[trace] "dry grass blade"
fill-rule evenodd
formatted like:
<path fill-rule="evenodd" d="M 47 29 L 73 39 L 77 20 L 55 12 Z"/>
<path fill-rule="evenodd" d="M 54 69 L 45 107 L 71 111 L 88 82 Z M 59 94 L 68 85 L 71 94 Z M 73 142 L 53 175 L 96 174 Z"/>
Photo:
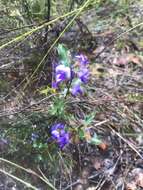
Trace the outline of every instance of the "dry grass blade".
<path fill-rule="evenodd" d="M 114 134 L 115 134 L 127 144 L 139 157 L 143 160 L 143 157 L 136 148 L 133 144 L 126 139 L 119 133 L 115 131 L 112 127 L 108 126 L 112 131 Z"/>
<path fill-rule="evenodd" d="M 28 173 L 32 174 L 36 176 L 44 182 L 50 187 L 54 190 L 56 190 L 56 188 L 50 183 L 48 179 L 44 177 L 45 178 L 42 177 L 38 174 L 30 169 L 27 169 L 23 167 L 8 160 L 3 158 L 0 158 L 0 161 L 2 161 L 14 166 Z M 4 173 L 4 172 L 7 173 L 5 171 L 1 170 L 0 171 Z M 15 177 L 17 180 L 17 177 L 14 176 L 13 179 Z M 11 174 L 8 173 L 11 178 L 10 174 L 11 176 Z M 22 179 L 21 181 L 23 181 Z M 19 180 L 20 182 L 20 179 Z"/>
<path fill-rule="evenodd" d="M 1 169 L 0 168 L 0 172 L 18 181 L 23 184 L 29 188 L 33 189 L 34 190 L 38 190 L 38 188 L 37 188 L 29 183 L 28 183 L 21 179 L 5 171 Z"/>

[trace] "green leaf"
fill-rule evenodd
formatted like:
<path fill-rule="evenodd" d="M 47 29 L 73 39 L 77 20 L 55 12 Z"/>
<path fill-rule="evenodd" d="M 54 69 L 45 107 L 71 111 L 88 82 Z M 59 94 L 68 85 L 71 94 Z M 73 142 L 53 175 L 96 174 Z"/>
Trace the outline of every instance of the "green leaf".
<path fill-rule="evenodd" d="M 70 66 L 69 52 L 64 46 L 65 45 L 59 44 L 57 48 L 60 59 L 60 61 L 61 61 L 63 65 L 68 66 Z"/>
<path fill-rule="evenodd" d="M 42 161 L 43 159 L 42 155 L 38 154 L 37 157 L 37 161 Z"/>
<path fill-rule="evenodd" d="M 95 135 L 91 138 L 90 142 L 91 144 L 100 145 L 102 142 L 102 140 L 98 137 L 96 133 L 93 134 Z"/>
<path fill-rule="evenodd" d="M 84 131 L 83 129 L 79 128 L 78 133 L 80 139 L 83 140 L 85 138 Z"/>
<path fill-rule="evenodd" d="M 59 118 L 63 118 L 67 115 L 66 111 L 66 107 L 65 102 L 63 99 L 55 98 L 54 102 L 50 109 L 49 108 L 49 113 L 54 116 L 61 117 Z"/>
<path fill-rule="evenodd" d="M 37 148 L 38 146 L 37 142 L 34 142 L 33 144 L 33 148 Z"/>
<path fill-rule="evenodd" d="M 95 112 L 90 113 L 92 114 L 86 115 L 86 116 L 84 120 L 83 119 L 83 123 L 86 127 L 87 126 L 92 123 L 95 116 Z"/>

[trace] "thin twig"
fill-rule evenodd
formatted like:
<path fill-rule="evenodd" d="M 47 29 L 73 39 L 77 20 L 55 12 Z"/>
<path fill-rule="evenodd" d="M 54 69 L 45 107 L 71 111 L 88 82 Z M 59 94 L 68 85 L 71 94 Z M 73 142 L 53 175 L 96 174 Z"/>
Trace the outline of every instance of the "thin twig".
<path fill-rule="evenodd" d="M 34 106 L 36 106 L 49 99 L 52 97 L 57 95 L 58 93 L 54 94 L 49 95 L 51 96 L 46 97 L 35 103 L 31 105 L 29 105 L 25 107 L 24 108 L 14 112 L 10 113 L 5 113 L 1 112 L 0 115 L 1 113 L 0 117 L 8 116 L 13 115 L 15 115 L 21 113 Z"/>
<path fill-rule="evenodd" d="M 62 190 L 66 190 L 69 189 L 69 188 L 74 186 L 78 184 L 79 182 L 80 184 L 80 179 L 78 179 L 78 180 L 69 185 L 65 188 Z M 90 180 L 95 178 L 101 174 L 103 172 L 99 172 L 96 174 L 92 175 L 87 178 L 90 179 Z"/>
<path fill-rule="evenodd" d="M 109 48 L 109 45 L 110 47 L 113 43 L 114 42 L 119 39 L 124 35 L 130 32 L 140 26 L 143 25 L 143 21 L 142 23 L 140 23 L 129 29 L 125 31 L 118 35 L 117 36 L 116 38 L 112 38 L 114 39 L 110 41 L 107 45 L 108 46 L 106 46 L 102 49 L 103 50 L 99 52 L 94 58 L 96 58 L 100 56 L 104 51 L 105 53 L 105 50 Z"/>
<path fill-rule="evenodd" d="M 29 188 L 34 189 L 32 190 L 37 190 L 39 189 L 29 183 L 24 181 L 21 179 L 5 171 L 1 169 L 0 168 L 0 172 L 18 181 L 25 185 Z"/>
<path fill-rule="evenodd" d="M 137 155 L 143 160 L 143 157 L 139 152 L 134 145 L 122 136 L 121 135 L 121 134 L 117 132 L 110 126 L 108 126 L 112 131 L 114 134 L 115 134 L 125 142 Z"/>
<path fill-rule="evenodd" d="M 6 163 L 10 164 L 24 171 L 33 175 L 34 175 L 40 179 L 44 182 L 50 187 L 54 190 L 56 190 L 56 188 L 50 183 L 48 179 L 44 177 L 45 178 L 42 177 L 38 174 L 32 170 L 31 169 L 27 169 L 15 163 L 3 158 L 0 158 L 0 161 L 2 161 Z"/>

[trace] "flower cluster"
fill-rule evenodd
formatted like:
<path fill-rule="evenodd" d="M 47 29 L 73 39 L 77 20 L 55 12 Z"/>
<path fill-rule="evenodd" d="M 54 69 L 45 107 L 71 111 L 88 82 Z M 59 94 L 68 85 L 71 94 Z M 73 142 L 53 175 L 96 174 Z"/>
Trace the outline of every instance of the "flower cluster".
<path fill-rule="evenodd" d="M 55 79 L 53 83 L 52 82 L 52 87 L 55 88 L 60 87 L 58 86 L 64 82 L 70 82 L 71 86 L 70 87 L 70 91 L 73 96 L 75 96 L 79 94 L 82 95 L 84 92 L 84 84 L 88 84 L 87 83 L 89 79 L 89 75 L 88 64 L 89 62 L 86 56 L 82 54 L 75 56 L 78 67 L 64 65 L 65 64 L 60 64 L 55 67 Z"/>
<path fill-rule="evenodd" d="M 56 123 L 58 124 L 54 124 L 51 128 L 51 133 L 52 137 L 58 144 L 60 148 L 62 148 L 67 144 L 69 143 L 69 138 L 70 140 L 69 134 L 66 130 L 65 132 L 65 125 L 61 123 Z"/>
<path fill-rule="evenodd" d="M 76 57 L 82 66 L 85 66 L 89 64 L 89 62 L 86 56 L 82 54 L 78 55 Z"/>
<path fill-rule="evenodd" d="M 84 92 L 84 88 L 83 86 L 85 83 L 86 85 L 89 79 L 89 75 L 88 64 L 89 62 L 86 56 L 82 54 L 78 55 L 76 57 L 78 64 L 78 70 L 76 71 L 76 75 L 75 75 L 76 77 L 72 84 L 71 92 L 73 96 L 74 95 L 75 96 L 79 94 L 82 95 Z"/>

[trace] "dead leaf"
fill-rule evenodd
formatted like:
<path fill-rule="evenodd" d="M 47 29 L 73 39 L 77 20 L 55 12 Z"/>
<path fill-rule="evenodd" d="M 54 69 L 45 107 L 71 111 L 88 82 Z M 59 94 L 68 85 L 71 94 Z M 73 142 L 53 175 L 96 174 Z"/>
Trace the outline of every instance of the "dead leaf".
<path fill-rule="evenodd" d="M 136 183 L 136 185 L 143 188 L 143 169 L 139 168 L 135 168 L 134 170 L 133 168 L 132 174 L 134 177 L 134 179 Z"/>
<path fill-rule="evenodd" d="M 71 140 L 71 143 L 75 144 L 79 144 L 80 142 L 79 136 L 73 133 Z"/>
<path fill-rule="evenodd" d="M 137 184 L 138 186 L 143 188 L 143 173 L 139 173 L 138 175 Z"/>
<path fill-rule="evenodd" d="M 106 142 L 103 142 L 97 146 L 104 151 L 108 148 L 108 146 Z"/>
<path fill-rule="evenodd" d="M 141 61 L 140 57 L 134 54 L 126 54 L 122 55 L 119 57 L 114 58 L 113 63 L 114 64 L 118 66 L 124 66 L 131 62 L 138 65 L 142 67 Z"/>
<path fill-rule="evenodd" d="M 139 168 L 136 168 L 132 170 L 131 173 L 131 179 L 129 183 L 128 182 L 126 186 L 127 190 L 137 190 L 139 186 L 140 187 L 143 188 L 143 169 Z"/>
<path fill-rule="evenodd" d="M 135 182 L 130 182 L 132 183 L 128 183 L 126 186 L 126 190 L 137 190 L 137 187 Z"/>

